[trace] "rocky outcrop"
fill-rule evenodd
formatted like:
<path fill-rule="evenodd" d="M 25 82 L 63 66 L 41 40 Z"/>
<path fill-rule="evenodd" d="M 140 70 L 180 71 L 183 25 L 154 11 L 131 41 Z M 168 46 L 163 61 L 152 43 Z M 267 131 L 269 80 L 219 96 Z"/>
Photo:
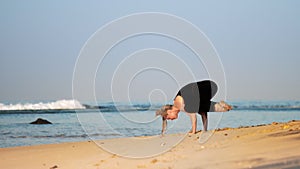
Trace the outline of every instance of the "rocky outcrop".
<path fill-rule="evenodd" d="M 41 118 L 38 118 L 38 119 L 30 123 L 31 124 L 53 124 L 49 121 Z"/>

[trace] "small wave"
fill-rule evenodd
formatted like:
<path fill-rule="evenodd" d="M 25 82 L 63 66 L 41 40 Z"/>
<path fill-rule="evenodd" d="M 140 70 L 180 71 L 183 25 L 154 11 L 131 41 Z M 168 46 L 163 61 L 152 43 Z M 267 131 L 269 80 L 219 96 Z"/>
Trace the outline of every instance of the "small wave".
<path fill-rule="evenodd" d="M 58 101 L 46 103 L 41 103 L 43 102 L 38 103 L 34 103 L 16 104 L 11 104 L 7 105 L 0 103 L 0 110 L 39 110 L 53 110 L 72 109 L 85 109 L 85 106 L 84 106 L 79 102 L 76 100 L 58 100 Z"/>
<path fill-rule="evenodd" d="M 300 110 L 300 104 L 297 100 L 297 102 L 283 102 L 279 103 L 275 102 L 275 103 L 270 102 L 254 103 L 241 103 L 233 104 L 233 109 L 236 110 L 264 110 L 281 111 L 296 110 Z"/>
<path fill-rule="evenodd" d="M 87 109 L 97 109 L 101 111 L 102 112 L 127 112 L 144 111 L 154 111 L 161 107 L 163 105 L 150 105 L 149 103 L 139 104 L 126 104 L 110 103 L 106 103 L 108 104 L 104 104 L 93 106 L 94 105 L 83 104 L 83 106 Z"/>
<path fill-rule="evenodd" d="M 280 111 L 298 110 L 300 110 L 300 107 L 291 107 L 279 106 L 281 107 L 273 106 L 246 106 L 248 107 L 244 106 L 243 107 L 241 106 L 234 106 L 233 110 L 265 110 Z"/>

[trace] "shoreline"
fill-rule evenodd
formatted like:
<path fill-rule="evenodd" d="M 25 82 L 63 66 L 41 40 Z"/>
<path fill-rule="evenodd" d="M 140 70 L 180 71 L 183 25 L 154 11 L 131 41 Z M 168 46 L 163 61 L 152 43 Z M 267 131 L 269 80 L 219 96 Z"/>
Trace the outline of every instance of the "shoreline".
<path fill-rule="evenodd" d="M 271 124 L 252 126 L 247 126 L 236 128 L 224 128 L 206 132 L 207 133 L 198 132 L 194 135 L 178 134 L 171 134 L 164 137 L 154 136 L 149 136 L 134 138 L 122 138 L 92 141 L 74 142 L 16 147 L 0 148 L 0 163 L 3 168 L 8 168 L 12 169 L 17 168 L 31 169 L 35 168 L 40 169 L 68 168 L 72 169 L 76 168 L 80 169 L 85 168 L 89 169 L 112 168 L 159 168 L 174 169 L 179 168 L 183 169 L 188 168 L 194 169 L 199 168 L 272 168 L 295 167 L 300 166 L 300 153 L 298 149 L 300 145 L 300 120 L 293 120 L 285 123 L 274 122 Z"/>

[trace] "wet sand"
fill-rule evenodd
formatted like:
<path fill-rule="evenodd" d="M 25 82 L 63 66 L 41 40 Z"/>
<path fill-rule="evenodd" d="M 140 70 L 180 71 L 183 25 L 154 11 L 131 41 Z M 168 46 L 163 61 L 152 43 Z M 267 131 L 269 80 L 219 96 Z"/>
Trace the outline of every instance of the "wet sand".
<path fill-rule="evenodd" d="M 217 168 L 255 168 L 259 169 L 278 168 L 300 168 L 300 121 L 292 121 L 285 123 L 273 123 L 268 125 L 252 126 L 236 128 L 224 128 L 204 133 L 200 131 L 193 135 L 181 134 L 177 134 L 167 135 L 163 137 L 156 136 L 133 138 L 127 138 L 93 141 L 32 146 L 7 148 L 0 148 L 0 164 L 1 168 L 12 169 L 94 169 L 115 169 L 120 168 L 127 169 L 186 169 Z"/>

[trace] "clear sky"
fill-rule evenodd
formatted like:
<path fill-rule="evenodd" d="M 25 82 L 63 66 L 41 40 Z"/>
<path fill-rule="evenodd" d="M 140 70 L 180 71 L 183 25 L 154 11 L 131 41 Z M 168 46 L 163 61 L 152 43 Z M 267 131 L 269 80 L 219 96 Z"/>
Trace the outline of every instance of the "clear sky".
<path fill-rule="evenodd" d="M 184 1 L 179 2 L 171 1 L 109 1 L 105 2 L 97 1 L 37 1 L 30 0 L 24 1 L 7 0 L 0 3 L 0 102 L 72 99 L 72 79 L 75 63 L 81 49 L 90 36 L 100 28 L 111 21 L 130 14 L 141 12 L 162 12 L 178 16 L 187 20 L 199 28 L 211 41 L 218 53 L 226 75 L 227 100 L 300 100 L 300 45 L 300 1 L 294 0 L 282 0 L 210 1 Z M 105 77 L 113 73 L 117 64 L 122 60 L 116 56 L 126 57 L 130 52 L 123 56 L 122 49 L 122 43 L 118 53 L 114 55 L 112 50 L 111 56 L 107 61 L 104 72 L 98 72 L 95 82 L 96 86 L 97 98 L 102 101 L 108 100 L 111 91 L 101 88 L 101 83 L 105 83 Z M 137 38 L 127 41 L 125 46 L 141 46 L 137 50 L 145 43 L 148 48 L 158 48 L 167 50 L 176 49 L 181 49 L 177 44 L 170 39 L 162 37 L 158 40 L 156 36 L 146 36 L 141 39 Z M 153 82 L 155 75 L 155 71 L 142 74 L 133 79 L 134 83 L 130 88 L 132 92 L 131 99 L 136 100 L 140 99 L 142 91 L 158 92 L 156 96 L 162 95 L 158 90 L 144 90 L 139 84 L 144 81 L 146 76 L 150 76 Z M 177 54 L 189 62 L 189 54 L 182 48 Z M 174 85 L 160 80 L 161 89 Z M 144 54 L 145 63 L 156 58 Z M 156 78 L 163 79 L 171 78 L 159 73 Z M 204 66 L 199 66 L 198 72 L 205 71 Z M 196 78 L 206 78 L 205 73 Z M 191 60 L 191 68 L 196 67 Z M 168 65 L 177 64 L 171 61 Z M 174 94 L 178 91 L 169 91 Z M 151 72 L 151 76 L 146 74 Z M 99 76 L 103 73 L 104 77 Z"/>

